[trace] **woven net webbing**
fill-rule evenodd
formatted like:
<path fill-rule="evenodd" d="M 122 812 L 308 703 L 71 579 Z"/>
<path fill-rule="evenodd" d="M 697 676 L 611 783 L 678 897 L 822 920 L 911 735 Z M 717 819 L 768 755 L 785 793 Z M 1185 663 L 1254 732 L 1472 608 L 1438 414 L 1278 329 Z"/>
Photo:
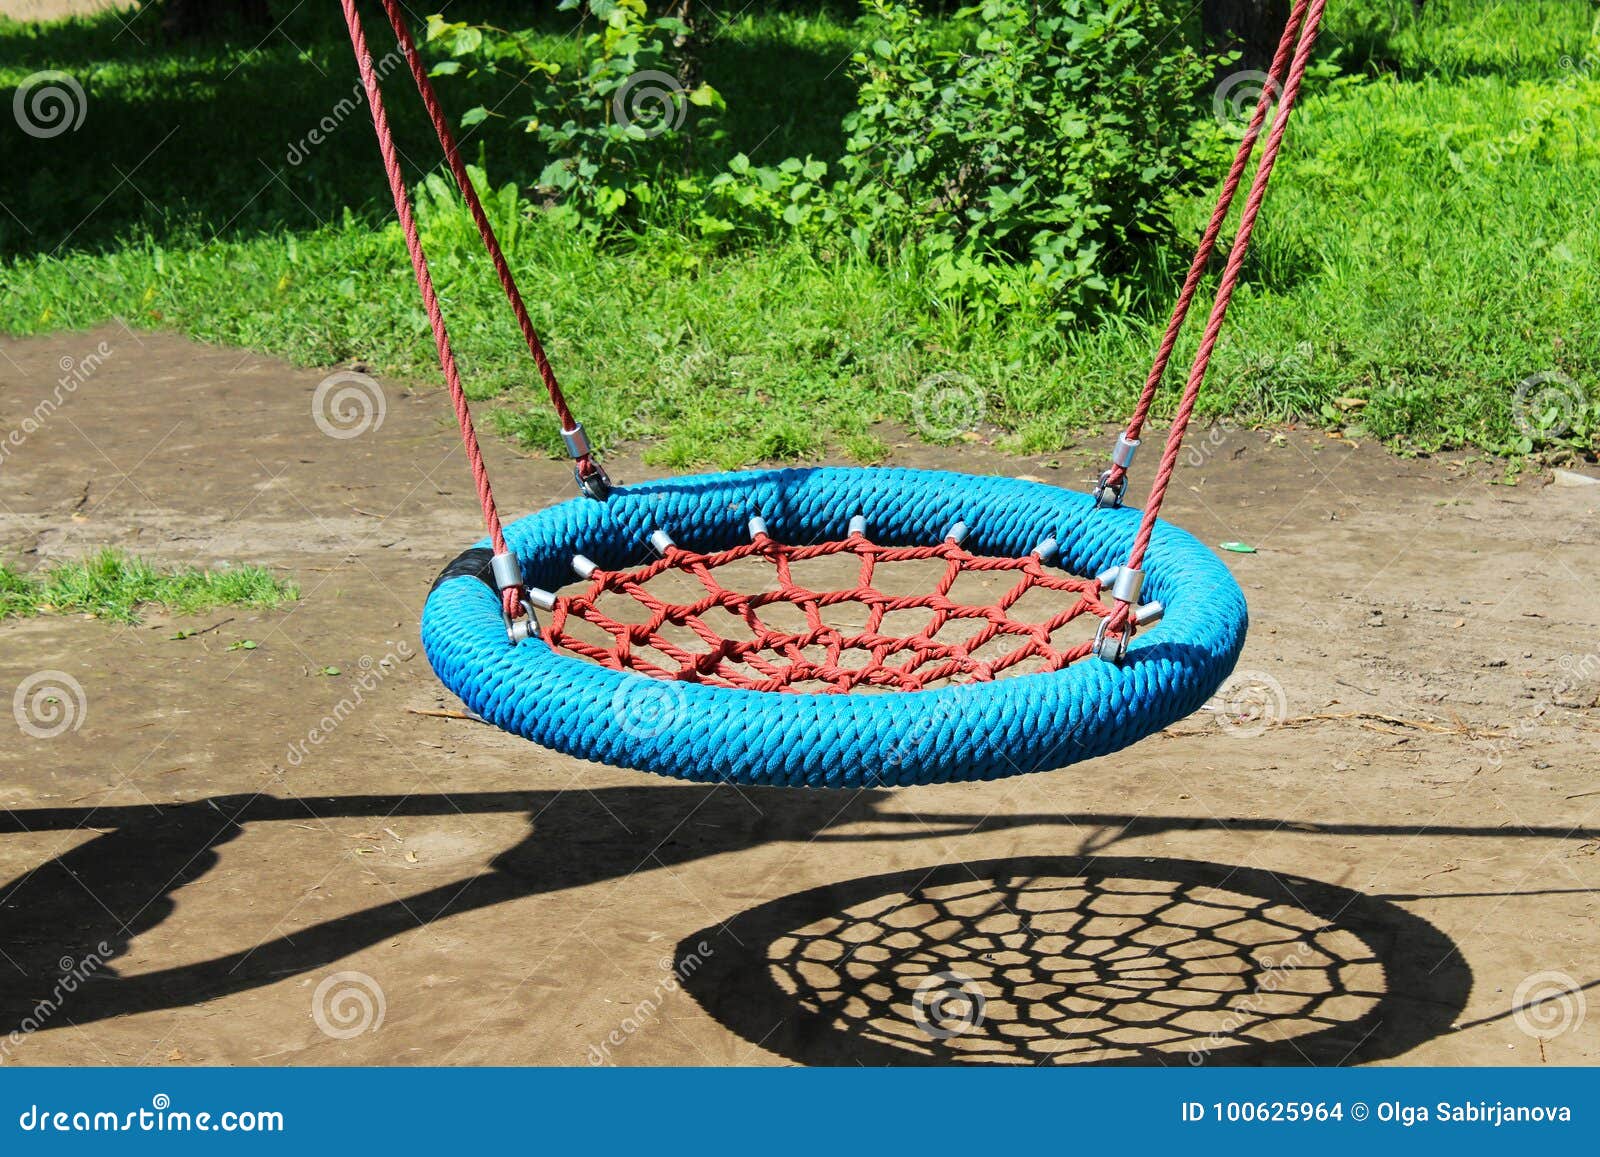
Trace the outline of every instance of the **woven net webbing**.
<path fill-rule="evenodd" d="M 707 555 L 672 545 L 652 564 L 629 570 L 595 570 L 584 591 L 560 598 L 543 634 L 547 643 L 606 666 L 653 677 L 756 690 L 801 693 L 842 693 L 872 689 L 915 691 L 940 683 L 989 681 L 1006 672 L 1057 670 L 1090 653 L 1093 638 L 1062 641 L 1054 633 L 1080 616 L 1108 617 L 1099 582 L 1051 570 L 1036 553 L 1017 558 L 973 555 L 950 538 L 934 546 L 883 547 L 856 531 L 841 540 L 803 546 L 784 545 L 762 532 L 747 544 Z M 886 564 L 942 560 L 943 574 L 926 594 L 889 594 L 874 586 L 875 572 Z M 855 585 L 816 590 L 797 582 L 793 565 L 817 559 L 852 556 L 857 564 Z M 1010 575 L 1010 585 L 988 605 L 971 605 L 950 597 L 958 580 L 966 573 Z M 736 590 L 718 571 L 748 559 L 771 563 L 774 581 L 755 593 Z M 677 601 L 651 584 L 670 571 L 692 576 L 703 592 L 691 601 Z M 1056 609 L 1042 620 L 1026 621 L 1012 611 L 1031 591 L 1054 592 Z M 913 633 L 895 634 L 884 620 L 899 611 L 926 611 L 926 625 Z M 826 613 L 851 602 L 866 608 L 864 626 L 831 624 Z M 707 621 L 719 610 L 741 625 L 741 638 L 730 638 Z M 624 621 L 612 609 L 616 595 L 636 601 L 638 621 Z M 774 622 L 780 609 L 803 624 Z M 593 628 L 575 635 L 578 623 Z"/>

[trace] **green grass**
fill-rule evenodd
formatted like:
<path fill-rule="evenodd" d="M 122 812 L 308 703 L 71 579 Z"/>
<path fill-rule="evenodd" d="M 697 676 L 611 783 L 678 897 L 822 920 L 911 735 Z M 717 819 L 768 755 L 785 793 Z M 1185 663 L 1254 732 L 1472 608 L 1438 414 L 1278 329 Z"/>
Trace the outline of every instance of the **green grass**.
<path fill-rule="evenodd" d="M 1245 423 L 1301 420 L 1343 427 L 1408 452 L 1472 446 L 1504 455 L 1594 445 L 1600 409 L 1600 51 L 1592 9 L 1576 0 L 1433 0 L 1420 23 L 1405 0 L 1352 0 L 1332 6 L 1322 69 L 1299 109 L 1201 411 Z M 0 89 L 45 66 L 89 77 L 90 113 L 79 133 L 33 142 L 0 171 L 0 199 L 26 226 L 0 212 L 0 329 L 18 335 L 81 327 L 115 316 L 321 365 L 360 358 L 387 373 L 437 380 L 431 343 L 396 227 L 388 224 L 371 132 L 359 107 L 302 165 L 286 165 L 283 152 L 350 90 L 348 50 L 335 17 L 302 13 L 260 48 L 140 46 L 104 19 L 32 32 L 0 23 Z M 648 459 L 671 468 L 808 458 L 831 449 L 868 461 L 882 457 L 889 423 L 909 423 L 917 384 L 937 372 L 971 376 L 1010 449 L 1054 451 L 1131 407 L 1187 254 L 1146 254 L 1139 308 L 1066 331 L 1034 314 L 978 316 L 935 292 L 911 267 L 888 267 L 783 241 L 721 255 L 662 226 L 625 245 L 599 248 L 528 213 L 508 249 L 579 415 L 602 442 L 644 441 Z M 847 11 L 747 13 L 720 28 L 707 67 L 730 102 L 729 145 L 768 163 L 791 153 L 838 154 L 838 119 L 852 101 L 844 61 L 855 40 Z M 473 396 L 493 400 L 493 428 L 545 449 L 556 435 L 493 277 L 459 218 L 431 220 L 426 238 Z M 1518 384 L 1538 373 L 1566 374 L 1583 394 L 1561 431 L 1532 431 L 1513 406 Z M 498 117 L 468 141 L 495 180 L 530 185 L 543 160 Z M 406 155 L 429 162 L 436 155 L 398 82 L 391 97 Z M 444 90 L 452 108 L 501 99 L 473 81 Z M 1208 204 L 1199 197 L 1184 212 L 1197 233 Z M 181 134 L 149 154 L 174 122 Z"/>
<path fill-rule="evenodd" d="M 46 613 L 81 613 L 122 623 L 138 623 L 141 609 L 155 605 L 175 614 L 192 614 L 225 606 L 272 609 L 299 598 L 295 586 L 251 565 L 212 571 L 193 568 L 163 569 L 114 551 L 105 551 L 81 561 L 55 563 L 34 574 L 21 574 L 0 563 L 0 620 Z"/>

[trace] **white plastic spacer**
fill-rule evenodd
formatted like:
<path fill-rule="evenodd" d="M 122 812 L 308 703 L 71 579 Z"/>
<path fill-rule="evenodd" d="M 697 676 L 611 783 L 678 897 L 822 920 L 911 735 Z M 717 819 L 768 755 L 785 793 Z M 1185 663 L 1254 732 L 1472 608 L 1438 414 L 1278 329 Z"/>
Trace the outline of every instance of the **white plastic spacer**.
<path fill-rule="evenodd" d="M 657 529 L 650 534 L 649 541 L 650 545 L 660 554 L 664 556 L 669 550 L 676 545 L 671 536 L 664 529 Z"/>
<path fill-rule="evenodd" d="M 945 540 L 957 545 L 961 544 L 967 536 L 968 528 L 964 522 L 958 521 L 951 526 L 944 536 Z"/>
<path fill-rule="evenodd" d="M 598 569 L 597 564 L 584 555 L 580 553 L 574 555 L 572 559 L 572 569 L 581 579 L 590 579 Z"/>
<path fill-rule="evenodd" d="M 863 514 L 856 514 L 850 520 L 848 530 L 849 535 L 864 535 L 867 528 L 867 520 Z"/>
<path fill-rule="evenodd" d="M 769 531 L 765 520 L 759 515 L 755 515 L 750 518 L 747 525 L 749 534 L 752 540 L 768 535 Z"/>
<path fill-rule="evenodd" d="M 1050 561 L 1054 556 L 1058 548 L 1057 540 L 1053 537 L 1047 537 L 1032 549 L 1031 553 L 1042 561 Z"/>

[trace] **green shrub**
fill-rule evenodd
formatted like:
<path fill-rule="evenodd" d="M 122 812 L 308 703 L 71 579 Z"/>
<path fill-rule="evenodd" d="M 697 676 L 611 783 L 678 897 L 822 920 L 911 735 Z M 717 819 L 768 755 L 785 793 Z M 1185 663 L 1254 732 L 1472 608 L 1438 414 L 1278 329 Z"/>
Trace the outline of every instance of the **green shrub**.
<path fill-rule="evenodd" d="M 1170 236 L 1171 198 L 1191 183 L 1197 144 L 1190 131 L 1198 92 L 1210 79 L 1212 66 L 1189 41 L 1177 6 L 1161 0 L 984 0 L 939 23 L 925 21 L 916 5 L 906 0 L 870 0 L 871 43 L 854 58 L 862 80 L 857 110 L 847 119 L 847 152 L 842 160 L 844 211 L 858 244 L 891 253 L 911 244 L 924 252 L 939 289 L 1003 306 L 1034 300 L 1071 315 L 1104 300 L 1140 245 Z"/>
<path fill-rule="evenodd" d="M 434 75 L 457 74 L 465 63 L 486 71 L 511 71 L 527 81 L 533 108 L 516 120 L 545 146 L 548 159 L 535 189 L 556 215 L 592 232 L 637 217 L 682 170 L 695 141 L 714 140 L 714 116 L 723 106 L 722 98 L 710 84 L 680 82 L 680 41 L 690 33 L 684 22 L 670 17 L 651 17 L 643 0 L 561 0 L 560 11 L 577 10 L 584 33 L 577 64 L 555 58 L 546 40 L 430 16 L 427 41 L 451 57 L 433 66 Z M 481 105 L 463 114 L 462 125 L 475 125 L 493 114 Z"/>

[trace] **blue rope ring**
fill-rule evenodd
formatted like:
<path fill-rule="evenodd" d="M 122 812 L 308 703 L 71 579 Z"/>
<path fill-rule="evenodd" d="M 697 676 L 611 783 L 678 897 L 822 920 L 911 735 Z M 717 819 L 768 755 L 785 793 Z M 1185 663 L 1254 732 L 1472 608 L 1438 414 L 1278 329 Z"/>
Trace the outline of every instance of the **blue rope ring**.
<path fill-rule="evenodd" d="M 1061 767 L 1118 750 L 1197 710 L 1229 676 L 1243 644 L 1248 617 L 1242 592 L 1222 563 L 1199 541 L 1171 525 L 1158 522 L 1145 565 L 1143 597 L 1166 605 L 1163 621 L 1138 633 L 1119 665 L 1087 657 L 1061 670 L 920 691 L 873 694 L 785 694 L 666 680 L 609 668 L 552 648 L 537 637 L 513 647 L 507 640 L 498 596 L 484 580 L 485 542 L 445 568 L 427 599 L 421 622 L 422 645 L 438 677 L 468 708 L 507 731 L 569 755 L 694 781 L 846 788 L 994 779 Z M 618 488 L 604 502 L 578 497 L 507 525 L 504 533 L 530 584 L 552 590 L 572 581 L 571 558 L 581 552 L 607 570 L 628 567 L 648 557 L 647 536 L 663 528 L 684 548 L 708 553 L 746 542 L 748 518 L 759 513 L 778 542 L 803 543 L 845 538 L 852 514 L 866 514 L 871 539 L 885 547 L 937 543 L 958 520 L 970 528 L 964 546 L 974 554 L 1021 557 L 1046 537 L 1058 540 L 1057 565 L 1076 575 L 1094 575 L 1125 561 L 1141 516 L 1136 510 L 1098 508 L 1091 496 L 1020 480 L 901 469 L 820 468 L 689 476 Z"/>

